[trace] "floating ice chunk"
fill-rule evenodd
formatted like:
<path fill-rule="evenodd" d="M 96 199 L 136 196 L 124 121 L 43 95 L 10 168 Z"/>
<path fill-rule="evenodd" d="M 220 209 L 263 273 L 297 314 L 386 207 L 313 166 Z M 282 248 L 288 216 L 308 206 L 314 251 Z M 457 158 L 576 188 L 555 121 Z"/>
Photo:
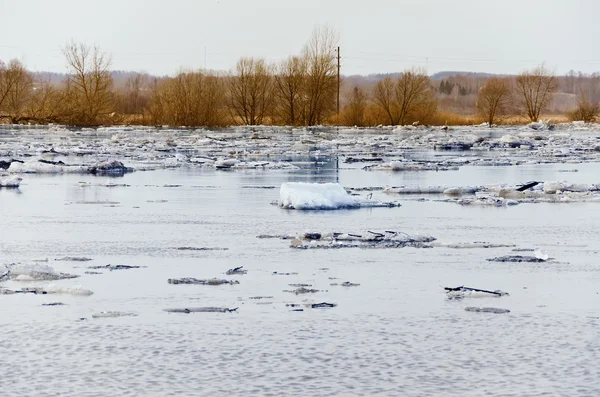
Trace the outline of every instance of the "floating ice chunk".
<path fill-rule="evenodd" d="M 99 313 L 97 313 L 92 315 L 92 318 L 113 318 L 122 317 L 133 316 L 137 316 L 137 314 L 129 312 L 108 311 L 103 311 Z"/>
<path fill-rule="evenodd" d="M 236 312 L 239 308 L 231 308 L 233 309 L 218 307 L 191 307 L 189 308 L 181 308 L 163 309 L 164 311 L 172 313 L 185 313 L 185 314 L 201 312 L 206 312 L 227 313 Z"/>
<path fill-rule="evenodd" d="M 564 190 L 565 184 L 561 182 L 545 182 L 543 186 L 543 189 L 545 193 L 550 194 L 554 194 L 558 191 L 560 191 Z"/>
<path fill-rule="evenodd" d="M 466 306 L 465 311 L 472 312 L 488 313 L 499 314 L 503 314 L 510 313 L 510 310 L 501 308 L 485 307 L 479 308 L 481 307 L 467 307 Z"/>
<path fill-rule="evenodd" d="M 515 144 L 520 142 L 519 139 L 514 136 L 510 135 L 503 135 L 498 141 L 499 143 L 506 144 Z"/>
<path fill-rule="evenodd" d="M 539 249 L 534 250 L 534 254 L 535 258 L 539 259 L 543 261 L 547 261 L 549 259 L 549 255 L 544 251 Z"/>
<path fill-rule="evenodd" d="M 214 164 L 215 168 L 220 169 L 227 169 L 232 167 L 238 163 L 239 163 L 239 160 L 235 159 L 223 159 L 221 160 L 217 160 Z"/>
<path fill-rule="evenodd" d="M 121 176 L 126 173 L 133 172 L 133 168 L 125 167 L 122 162 L 114 160 L 113 161 L 109 161 L 98 163 L 93 166 L 89 168 L 88 172 L 95 175 Z"/>
<path fill-rule="evenodd" d="M 63 273 L 57 273 L 51 266 L 37 264 L 25 265 L 20 264 L 9 267 L 10 277 L 18 281 L 48 280 L 55 280 L 75 278 L 80 276 Z"/>
<path fill-rule="evenodd" d="M 280 190 L 280 200 L 279 205 L 284 208 L 302 210 L 331 210 L 347 208 L 359 208 L 361 205 L 358 199 L 348 194 L 340 184 L 334 183 L 326 183 L 322 184 L 314 183 L 291 182 L 282 184 Z"/>
<path fill-rule="evenodd" d="M 446 195 L 448 195 L 459 196 L 465 194 L 475 194 L 478 190 L 477 188 L 473 187 L 451 187 L 446 189 L 442 192 Z"/>
<path fill-rule="evenodd" d="M 277 170 L 282 169 L 295 170 L 300 168 L 295 165 L 291 164 L 287 162 L 239 162 L 230 167 L 220 167 L 223 168 L 246 169 L 264 169 Z"/>
<path fill-rule="evenodd" d="M 88 173 L 88 167 L 84 166 L 74 166 L 54 164 L 37 161 L 30 161 L 24 163 L 16 162 L 12 162 L 8 170 L 9 173 Z"/>
<path fill-rule="evenodd" d="M 0 187 L 14 188 L 18 188 L 20 185 L 21 180 L 22 182 L 22 178 L 15 176 L 12 176 L 8 177 L 0 177 Z"/>
<path fill-rule="evenodd" d="M 492 297 L 496 298 L 504 296 L 509 295 L 508 293 L 500 290 L 487 290 L 468 287 L 461 286 L 459 287 L 445 287 L 446 294 L 448 300 L 460 300 L 466 298 L 488 298 Z"/>

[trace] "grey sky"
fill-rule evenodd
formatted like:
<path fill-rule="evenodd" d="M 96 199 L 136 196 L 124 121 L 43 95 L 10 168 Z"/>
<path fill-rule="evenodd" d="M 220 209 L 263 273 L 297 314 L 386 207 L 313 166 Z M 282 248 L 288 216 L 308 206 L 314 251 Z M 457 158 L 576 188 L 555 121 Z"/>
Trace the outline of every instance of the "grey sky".
<path fill-rule="evenodd" d="M 600 5 L 597 0 L 417 0 L 410 1 L 394 0 L 345 1 L 331 0 L 102 0 L 0 0 L 0 59 L 19 58 L 32 70 L 66 71 L 60 48 L 71 39 L 97 45 L 112 55 L 114 69 L 145 71 L 156 74 L 172 74 L 181 68 L 201 68 L 205 65 L 212 69 L 230 70 L 240 56 L 257 56 L 276 61 L 299 52 L 315 24 L 327 23 L 339 32 L 344 75 L 401 71 L 412 66 L 425 66 L 430 74 L 444 69 L 501 73 L 515 73 L 543 62 L 560 74 L 572 69 L 588 72 L 600 71 L 600 55 L 597 50 L 600 25 L 597 21 Z"/>

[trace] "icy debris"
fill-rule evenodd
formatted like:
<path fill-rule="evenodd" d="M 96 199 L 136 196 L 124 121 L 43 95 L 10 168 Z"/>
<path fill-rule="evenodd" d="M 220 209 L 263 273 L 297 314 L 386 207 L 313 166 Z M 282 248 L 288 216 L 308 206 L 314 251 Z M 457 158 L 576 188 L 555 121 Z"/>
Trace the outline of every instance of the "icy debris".
<path fill-rule="evenodd" d="M 412 161 L 413 160 L 405 160 L 399 161 L 398 160 L 373 166 L 366 166 L 362 169 L 369 170 L 375 170 L 408 171 L 439 171 L 458 170 L 458 167 L 453 165 L 433 163 Z"/>
<path fill-rule="evenodd" d="M 88 172 L 95 175 L 118 176 L 122 176 L 126 173 L 133 172 L 134 170 L 133 168 L 125 167 L 122 162 L 114 160 L 95 164 L 95 165 L 89 167 Z"/>
<path fill-rule="evenodd" d="M 538 255 L 534 256 L 511 255 L 502 256 L 491 258 L 486 259 L 489 261 L 498 262 L 519 262 L 517 263 L 524 262 L 546 262 L 548 259 L 547 255 L 544 255 L 538 258 Z"/>
<path fill-rule="evenodd" d="M 280 206 L 284 208 L 303 210 L 330 210 L 346 208 L 360 208 L 360 201 L 355 197 L 349 195 L 341 185 L 336 183 L 326 183 L 322 184 L 312 183 L 297 182 L 295 183 L 282 183 L 280 190 Z"/>
<path fill-rule="evenodd" d="M 538 131 L 542 131 L 546 130 L 548 131 L 552 131 L 554 130 L 556 126 L 552 123 L 550 119 L 543 121 L 533 122 L 529 124 L 528 123 L 528 127 L 534 130 Z"/>
<path fill-rule="evenodd" d="M 7 172 L 14 173 L 48 173 L 52 174 L 59 173 L 73 173 L 84 174 L 88 173 L 98 175 L 121 176 L 128 172 L 133 172 L 132 168 L 125 167 L 120 161 L 109 161 L 96 164 L 92 166 L 74 165 L 65 164 L 61 161 L 57 162 L 44 160 L 32 160 L 25 162 L 12 162 Z"/>
<path fill-rule="evenodd" d="M 436 247 L 440 247 L 458 249 L 492 248 L 498 248 L 515 247 L 515 244 L 507 244 L 497 243 L 483 242 L 475 241 L 477 242 L 451 243 L 435 242 L 430 245 Z"/>
<path fill-rule="evenodd" d="M 227 248 L 213 247 L 197 247 L 181 246 L 183 247 L 178 247 L 174 248 L 174 249 L 182 251 L 225 251 L 229 249 Z"/>
<path fill-rule="evenodd" d="M 297 295 L 302 294 L 312 293 L 323 292 L 323 291 L 315 289 L 303 287 L 302 286 L 294 290 L 285 290 L 282 292 L 288 292 L 293 293 Z"/>
<path fill-rule="evenodd" d="M 501 308 L 485 307 L 482 308 L 478 307 L 467 307 L 466 306 L 465 311 L 471 312 L 488 313 L 499 314 L 503 314 L 510 313 L 510 310 Z"/>
<path fill-rule="evenodd" d="M 108 311 L 103 311 L 92 315 L 92 318 L 109 318 L 128 317 L 134 317 L 138 315 L 135 313 L 128 312 Z"/>
<path fill-rule="evenodd" d="M 457 203 L 464 206 L 467 205 L 495 206 L 499 207 L 506 206 L 510 206 L 519 204 L 518 200 L 509 199 L 505 199 L 501 197 L 487 196 L 478 196 L 474 198 L 463 198 L 457 201 Z"/>
<path fill-rule="evenodd" d="M 228 169 L 239 163 L 239 159 L 222 159 L 214 162 L 214 167 L 217 169 Z"/>
<path fill-rule="evenodd" d="M 60 258 L 56 258 L 55 261 L 64 261 L 81 262 L 92 261 L 92 259 L 91 258 L 83 257 L 72 257 L 67 256 Z"/>
<path fill-rule="evenodd" d="M 12 162 L 7 171 L 11 173 L 48 173 L 52 174 L 57 173 L 77 173 L 84 174 L 88 172 L 88 167 L 86 166 L 68 165 L 66 164 L 42 162 L 38 160 L 32 160 L 24 163 L 18 162 Z"/>
<path fill-rule="evenodd" d="M 116 265 L 106 264 L 108 265 L 91 266 L 87 268 L 92 269 L 99 269 L 112 271 L 117 270 L 124 270 L 135 269 L 144 267 L 145 266 L 133 265 Z"/>
<path fill-rule="evenodd" d="M 25 288 L 24 288 L 20 290 L 11 290 L 6 288 L 0 287 L 0 295 L 24 294 L 29 293 L 34 294 L 38 294 L 37 290 L 33 290 Z M 41 294 L 45 294 L 45 292 L 40 292 Z"/>
<path fill-rule="evenodd" d="M 189 308 L 182 308 L 164 309 L 164 311 L 171 313 L 183 313 L 190 314 L 188 313 L 206 312 L 227 313 L 236 312 L 239 308 L 228 309 L 230 308 L 212 307 L 191 307 Z"/>
<path fill-rule="evenodd" d="M 298 249 L 328 249 L 351 248 L 401 248 L 405 247 L 424 248 L 432 247 L 430 243 L 436 239 L 430 236 L 422 236 L 416 235 L 412 236 L 402 232 L 387 231 L 379 232 L 367 231 L 361 234 L 341 233 L 306 233 L 294 239 L 291 243 L 290 247 Z M 316 238 L 319 234 L 320 238 Z"/>
<path fill-rule="evenodd" d="M 311 309 L 312 308 L 332 308 L 338 306 L 336 305 L 338 304 L 334 303 L 320 302 L 322 303 L 318 303 L 310 304 Z"/>
<path fill-rule="evenodd" d="M 235 268 L 227 270 L 226 275 L 242 275 L 247 274 L 247 270 L 243 269 L 243 266 L 240 266 Z"/>
<path fill-rule="evenodd" d="M 470 194 L 474 194 L 483 189 L 479 187 L 457 187 L 435 186 L 424 187 L 412 186 L 401 186 L 399 187 L 386 187 L 383 191 L 384 193 L 393 194 L 443 194 L 453 196 L 457 196 Z"/>
<path fill-rule="evenodd" d="M 78 296 L 89 296 L 94 293 L 90 290 L 84 289 L 80 287 L 67 288 L 63 287 L 58 287 L 51 285 L 47 287 L 25 287 L 18 290 L 13 291 L 5 289 L 2 291 L 0 291 L 0 294 L 30 293 L 35 294 L 40 294 L 44 295 L 49 294 L 58 294 Z"/>
<path fill-rule="evenodd" d="M 0 275 L 4 275 L 5 278 L 9 278 L 18 281 L 33 281 L 46 280 L 50 281 L 76 278 L 80 276 L 69 274 L 56 272 L 52 267 L 46 265 L 34 264 L 10 264 L 12 265 L 5 266 L 4 269 L 0 269 Z"/>
<path fill-rule="evenodd" d="M 549 255 L 544 251 L 539 249 L 535 249 L 534 254 L 535 257 L 543 261 L 547 261 L 549 259 Z"/>
<path fill-rule="evenodd" d="M 493 297 L 495 298 L 509 295 L 508 293 L 500 290 L 495 290 L 493 291 L 461 286 L 459 287 L 445 287 L 446 295 L 448 300 L 460 300 L 466 298 L 486 298 Z"/>
<path fill-rule="evenodd" d="M 21 185 L 20 184 L 23 179 L 21 177 L 13 176 L 4 177 L 0 175 L 0 187 L 11 188 L 17 188 Z"/>
<path fill-rule="evenodd" d="M 226 284 L 230 285 L 239 284 L 239 281 L 234 280 L 216 279 L 218 278 L 211 279 L 207 279 L 185 278 L 180 278 L 178 279 L 168 279 L 168 284 L 191 284 L 206 285 L 210 285 L 214 286 Z"/>
<path fill-rule="evenodd" d="M 315 183 L 291 182 L 282 184 L 280 190 L 280 199 L 278 203 L 281 207 L 286 209 L 307 210 L 330 210 L 360 208 L 385 207 L 397 207 L 401 204 L 390 202 L 383 202 L 367 199 L 362 199 L 348 194 L 344 188 L 338 183 Z"/>
<path fill-rule="evenodd" d="M 228 168 L 235 169 L 251 169 L 274 170 L 296 170 L 301 168 L 297 166 L 288 162 L 272 162 L 268 161 L 264 162 L 260 162 L 256 161 L 252 162 L 247 162 L 239 162 Z"/>
<path fill-rule="evenodd" d="M 559 192 L 585 192 L 593 190 L 596 190 L 596 187 L 585 184 L 568 183 L 563 181 L 564 182 L 545 182 L 543 185 L 543 189 L 544 193 L 549 194 L 555 194 Z"/>

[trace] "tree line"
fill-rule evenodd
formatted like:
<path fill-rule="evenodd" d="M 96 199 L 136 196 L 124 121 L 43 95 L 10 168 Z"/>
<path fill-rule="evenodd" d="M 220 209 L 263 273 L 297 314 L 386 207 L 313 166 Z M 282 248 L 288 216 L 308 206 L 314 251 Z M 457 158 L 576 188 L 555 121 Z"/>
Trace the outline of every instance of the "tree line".
<path fill-rule="evenodd" d="M 447 79 L 435 84 L 423 69 L 412 69 L 380 79 L 370 87 L 356 85 L 344 87 L 341 112 L 337 114 L 337 33 L 328 26 L 318 26 L 300 52 L 278 63 L 270 63 L 261 58 L 245 57 L 238 60 L 234 69 L 228 73 L 205 70 L 185 70 L 172 77 L 156 77 L 140 74 L 131 75 L 121 87 L 116 89 L 112 73 L 110 56 L 96 47 L 72 42 L 62 49 L 69 72 L 66 80 L 59 84 L 37 78 L 18 60 L 0 64 L 0 118 L 11 123 L 57 123 L 82 126 L 93 126 L 111 124 L 130 124 L 215 127 L 231 125 L 280 125 L 309 126 L 325 124 L 354 126 L 424 124 L 446 124 L 444 109 L 449 99 L 457 103 L 467 97 L 476 99 L 468 107 L 490 126 L 507 120 L 509 116 L 520 115 L 536 122 L 547 109 L 562 81 L 543 65 L 515 76 L 486 78 L 481 86 Z M 595 121 L 600 113 L 598 102 L 584 84 L 586 77 L 573 74 L 562 79 L 576 97 L 576 104 L 568 115 L 572 120 Z"/>

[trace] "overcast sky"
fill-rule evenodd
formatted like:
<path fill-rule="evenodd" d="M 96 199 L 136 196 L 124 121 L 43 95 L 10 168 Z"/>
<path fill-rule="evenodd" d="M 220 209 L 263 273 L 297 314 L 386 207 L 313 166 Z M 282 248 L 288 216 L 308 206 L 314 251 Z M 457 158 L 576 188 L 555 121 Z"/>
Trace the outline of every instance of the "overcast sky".
<path fill-rule="evenodd" d="M 425 67 L 430 74 L 444 70 L 501 73 L 516 73 L 544 62 L 559 74 L 572 70 L 590 72 L 600 71 L 600 24 L 597 20 L 600 9 L 600 0 L 368 0 L 364 1 L 348 0 L 107 0 L 0 0 L 0 60 L 19 58 L 32 70 L 65 72 L 65 63 L 60 49 L 71 40 L 96 45 L 112 55 L 113 69 L 143 71 L 155 74 L 172 74 L 181 68 L 231 69 L 240 56 L 264 57 L 276 61 L 299 52 L 316 24 L 328 24 L 339 32 L 342 57 L 342 71 L 344 75 L 396 72 L 415 66 Z"/>

